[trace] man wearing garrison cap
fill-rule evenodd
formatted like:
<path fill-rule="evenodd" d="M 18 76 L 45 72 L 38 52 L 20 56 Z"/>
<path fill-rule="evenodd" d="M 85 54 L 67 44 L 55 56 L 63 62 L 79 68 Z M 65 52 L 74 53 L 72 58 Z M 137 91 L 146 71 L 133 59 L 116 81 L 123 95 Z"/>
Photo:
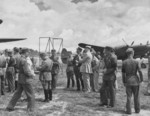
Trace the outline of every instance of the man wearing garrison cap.
<path fill-rule="evenodd" d="M 134 99 L 134 103 L 135 113 L 139 113 L 140 111 L 140 101 L 139 94 L 140 84 L 143 80 L 143 75 L 139 65 L 139 62 L 137 61 L 133 58 L 134 54 L 134 50 L 132 48 L 128 48 L 126 51 L 126 53 L 128 57 L 124 62 L 123 60 L 122 69 L 122 76 L 123 80 L 122 78 L 125 87 L 126 87 L 127 100 L 126 107 L 126 112 L 127 114 L 131 114 L 132 113 L 131 110 L 131 99 L 133 93 Z M 137 71 L 139 73 L 139 77 L 137 73 Z"/>
<path fill-rule="evenodd" d="M 78 63 L 81 58 L 82 48 L 78 47 L 76 50 L 76 54 L 77 53 L 74 58 L 73 60 L 74 70 L 75 75 L 76 79 L 77 91 L 80 91 L 82 87 L 82 91 L 84 89 L 84 85 L 81 72 L 80 73 L 80 68 L 81 64 L 79 63 Z"/>
<path fill-rule="evenodd" d="M 20 98 L 23 91 L 24 91 L 27 97 L 28 102 L 27 109 L 28 112 L 33 112 L 35 107 L 35 98 L 33 89 L 32 84 L 33 86 L 33 79 L 34 75 L 30 69 L 27 61 L 27 57 L 29 56 L 29 49 L 25 48 L 24 47 L 21 51 L 22 56 L 21 57 L 19 66 L 19 70 L 18 85 L 17 89 L 9 103 L 6 109 L 6 110 L 11 111 L 13 111 L 15 106 L 17 102 Z"/>
<path fill-rule="evenodd" d="M 113 53 L 112 52 L 112 48 L 108 46 L 107 45 L 104 49 L 104 55 L 105 53 L 104 57 L 105 69 L 103 73 L 103 82 L 102 86 L 100 90 L 100 94 L 101 104 L 100 104 L 101 106 L 106 105 L 107 105 L 109 109 L 109 107 L 114 107 L 115 105 L 115 85 L 114 87 L 116 78 L 117 60 L 117 58 L 115 54 Z M 110 99 L 110 102 L 108 102 L 108 99 Z M 109 94 L 106 94 L 107 93 Z"/>
<path fill-rule="evenodd" d="M 38 69 L 40 72 L 39 80 L 41 81 L 44 91 L 44 93 L 45 97 L 44 102 L 49 102 L 49 100 L 52 100 L 52 94 L 51 83 L 52 77 L 51 72 L 53 64 L 53 61 L 48 57 L 46 53 L 41 53 L 40 56 L 42 60 L 42 64 L 41 64 L 39 68 L 38 66 Z"/>

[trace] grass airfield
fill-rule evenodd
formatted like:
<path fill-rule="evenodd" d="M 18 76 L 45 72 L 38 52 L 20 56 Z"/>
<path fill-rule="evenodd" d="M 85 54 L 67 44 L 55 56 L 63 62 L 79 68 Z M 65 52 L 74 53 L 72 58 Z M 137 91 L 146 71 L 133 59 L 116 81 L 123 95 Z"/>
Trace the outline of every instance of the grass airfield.
<path fill-rule="evenodd" d="M 118 71 L 117 76 L 118 84 L 118 88 L 116 96 L 116 107 L 112 108 L 100 107 L 99 105 L 100 101 L 99 97 L 99 93 L 91 92 L 92 93 L 77 92 L 75 88 L 66 89 L 66 81 L 67 81 L 65 73 L 65 68 L 59 73 L 58 85 L 57 89 L 53 92 L 53 101 L 46 103 L 42 102 L 42 101 L 44 97 L 42 88 L 41 84 L 38 79 L 38 75 L 35 77 L 33 85 L 34 86 L 36 102 L 36 110 L 34 113 L 28 114 L 26 111 L 26 105 L 27 103 L 25 101 L 19 100 L 15 108 L 15 111 L 9 112 L 5 111 L 5 107 L 6 107 L 13 94 L 8 93 L 0 98 L 0 116 L 127 116 L 124 111 L 125 111 L 126 95 L 125 91 L 125 87 L 123 86 L 122 81 L 121 73 L 122 72 Z M 147 69 L 142 69 L 144 76 L 144 81 L 141 85 L 140 94 L 141 92 L 141 110 L 140 114 L 135 114 L 134 111 L 134 106 L 132 103 L 133 109 L 132 113 L 133 112 L 131 116 L 150 116 L 150 96 L 145 96 L 144 93 L 146 92 L 147 80 Z M 101 75 L 99 79 L 100 81 L 100 87 L 101 85 Z"/>

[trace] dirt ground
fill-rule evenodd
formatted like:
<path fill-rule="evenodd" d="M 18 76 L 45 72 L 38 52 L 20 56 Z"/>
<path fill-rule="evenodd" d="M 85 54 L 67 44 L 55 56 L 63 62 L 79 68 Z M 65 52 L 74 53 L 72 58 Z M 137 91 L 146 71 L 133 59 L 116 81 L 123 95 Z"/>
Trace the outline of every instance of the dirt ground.
<path fill-rule="evenodd" d="M 21 100 L 19 100 L 15 108 L 15 111 L 9 112 L 5 111 L 5 107 L 6 107 L 13 94 L 6 93 L 6 95 L 1 97 L 0 100 L 0 116 L 29 116 L 27 115 L 34 116 L 127 116 L 124 111 L 125 111 L 126 95 L 124 86 L 122 85 L 121 74 L 122 73 L 118 72 L 117 77 L 119 89 L 117 91 L 116 97 L 117 101 L 116 106 L 115 108 L 111 108 L 101 107 L 99 105 L 100 102 L 99 97 L 100 96 L 98 92 L 85 93 L 81 91 L 82 92 L 77 92 L 75 88 L 66 89 L 66 77 L 64 72 L 63 70 L 60 74 L 58 81 L 58 85 L 57 89 L 53 92 L 53 101 L 46 103 L 42 102 L 42 101 L 44 97 L 42 88 L 37 76 L 33 84 L 34 85 L 36 100 L 36 110 L 33 114 L 28 114 L 26 111 L 26 102 Z M 145 96 L 144 93 L 146 92 L 147 80 L 147 69 L 143 69 L 144 78 L 144 82 L 141 86 L 141 91 L 140 89 L 141 97 L 141 111 L 138 115 L 134 113 L 134 105 L 133 108 L 133 114 L 130 116 L 150 116 L 150 96 Z M 100 86 L 101 84 L 101 76 L 100 79 Z"/>

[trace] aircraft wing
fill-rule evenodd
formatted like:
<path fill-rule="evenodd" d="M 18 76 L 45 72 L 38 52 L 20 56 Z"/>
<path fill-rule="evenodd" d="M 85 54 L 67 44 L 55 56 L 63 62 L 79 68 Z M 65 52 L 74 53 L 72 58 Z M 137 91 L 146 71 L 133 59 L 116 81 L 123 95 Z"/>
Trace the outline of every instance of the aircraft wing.
<path fill-rule="evenodd" d="M 9 42 L 18 41 L 27 39 L 25 38 L 0 38 L 0 43 Z"/>
<path fill-rule="evenodd" d="M 103 53 L 104 47 L 92 45 L 83 43 L 79 43 L 78 46 L 82 48 L 85 48 L 87 46 L 91 46 L 91 48 L 92 48 L 97 52 L 98 51 L 102 53 Z"/>

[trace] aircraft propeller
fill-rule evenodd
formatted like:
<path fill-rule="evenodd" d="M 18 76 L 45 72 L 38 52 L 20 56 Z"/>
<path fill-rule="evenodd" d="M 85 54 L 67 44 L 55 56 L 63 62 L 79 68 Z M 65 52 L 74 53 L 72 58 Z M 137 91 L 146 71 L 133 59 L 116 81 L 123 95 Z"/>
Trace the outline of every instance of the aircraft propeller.
<path fill-rule="evenodd" d="M 134 43 L 134 40 L 131 44 L 131 47 Z"/>

